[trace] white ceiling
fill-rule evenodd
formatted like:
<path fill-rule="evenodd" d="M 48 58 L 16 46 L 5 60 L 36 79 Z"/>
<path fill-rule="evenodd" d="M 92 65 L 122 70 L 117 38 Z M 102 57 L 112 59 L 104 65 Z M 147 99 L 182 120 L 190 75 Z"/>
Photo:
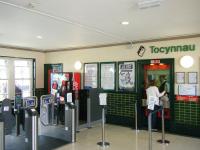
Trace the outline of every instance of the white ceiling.
<path fill-rule="evenodd" d="M 136 41 L 169 37 L 187 35 L 200 34 L 200 0 L 163 0 L 160 6 L 146 9 L 139 9 L 137 5 L 138 0 L 4 0 L 0 0 L 0 45 L 32 48 L 40 50 L 50 50 L 81 47 L 88 46 L 111 44 Z M 131 23 L 127 26 L 122 26 L 120 21 L 128 21 Z M 41 35 L 43 39 L 36 38 L 37 35 Z"/>

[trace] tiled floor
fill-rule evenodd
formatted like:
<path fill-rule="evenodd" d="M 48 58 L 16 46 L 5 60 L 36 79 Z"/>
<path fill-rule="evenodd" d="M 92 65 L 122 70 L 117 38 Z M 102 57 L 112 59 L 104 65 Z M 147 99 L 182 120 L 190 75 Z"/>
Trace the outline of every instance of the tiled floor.
<path fill-rule="evenodd" d="M 106 140 L 110 142 L 110 146 L 104 149 L 111 150 L 148 150 L 148 132 L 143 130 L 136 134 L 135 130 L 128 128 L 119 126 L 111 125 L 106 125 Z M 166 134 L 166 139 L 170 141 L 170 145 L 165 145 L 157 143 L 156 141 L 161 138 L 161 133 L 157 132 L 153 132 L 153 150 L 200 150 L 200 140 L 199 138 L 195 138 L 180 136 L 178 135 Z M 103 149 L 96 144 L 98 142 L 101 140 L 101 126 L 99 125 L 90 129 L 86 129 L 82 131 L 77 134 L 77 143 L 65 145 L 56 149 L 57 150 L 99 150 Z"/>
<path fill-rule="evenodd" d="M 77 133 L 77 142 L 72 144 L 68 144 L 64 141 L 49 137 L 39 136 L 39 150 L 100 150 L 104 149 L 109 150 L 148 150 L 148 131 L 140 130 L 137 134 L 135 130 L 130 128 L 113 125 L 106 124 L 106 141 L 110 142 L 110 146 L 106 148 L 102 148 L 96 144 L 101 140 L 101 126 L 97 125 L 90 129 L 84 129 Z M 166 139 L 170 141 L 170 145 L 165 145 L 157 143 L 157 140 L 161 138 L 161 133 L 157 132 L 153 132 L 153 146 L 152 150 L 200 150 L 200 138 L 194 138 L 182 136 L 178 135 L 166 134 Z M 6 135 L 6 150 L 29 150 L 25 147 L 23 135 L 18 137 L 11 135 Z"/>

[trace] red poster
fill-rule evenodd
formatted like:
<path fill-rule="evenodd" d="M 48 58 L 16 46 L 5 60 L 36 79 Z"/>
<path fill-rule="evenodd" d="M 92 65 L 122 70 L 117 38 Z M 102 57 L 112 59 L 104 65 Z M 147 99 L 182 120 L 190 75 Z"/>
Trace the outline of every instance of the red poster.
<path fill-rule="evenodd" d="M 76 72 L 74 73 L 73 74 L 73 90 L 80 90 L 81 88 L 81 74 L 77 72 Z"/>

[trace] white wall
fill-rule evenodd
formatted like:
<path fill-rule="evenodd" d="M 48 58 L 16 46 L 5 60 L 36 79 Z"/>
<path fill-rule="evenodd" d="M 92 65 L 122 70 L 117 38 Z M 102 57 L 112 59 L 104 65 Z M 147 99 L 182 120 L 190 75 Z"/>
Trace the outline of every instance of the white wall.
<path fill-rule="evenodd" d="M 18 57 L 27 58 L 35 58 L 36 62 L 36 88 L 43 88 L 44 86 L 44 69 L 45 57 L 45 53 L 30 51 L 23 50 L 19 50 L 4 48 L 0 48 L 0 56 Z"/>
<path fill-rule="evenodd" d="M 92 62 L 113 61 L 118 61 L 133 60 L 144 59 L 171 58 L 175 58 L 175 72 L 198 72 L 198 83 L 200 83 L 200 64 L 199 60 L 200 56 L 200 38 L 187 38 L 189 39 L 172 40 L 147 43 L 136 44 L 131 47 L 130 45 L 120 46 L 106 47 L 90 49 L 78 50 L 70 51 L 56 52 L 52 52 L 46 53 L 46 63 L 63 63 L 64 69 L 63 67 L 63 71 L 75 71 L 74 66 L 75 61 L 79 60 L 83 63 Z M 149 46 L 155 46 L 160 47 L 183 45 L 187 45 L 190 44 L 194 44 L 196 45 L 196 49 L 195 51 L 183 52 L 174 52 L 167 54 L 158 53 L 156 54 L 152 54 L 150 50 Z M 180 58 L 185 55 L 189 55 L 193 57 L 195 62 L 195 63 L 191 68 L 187 69 L 182 68 L 179 63 Z M 143 45 L 146 49 L 146 51 L 143 57 L 141 57 L 137 55 L 137 51 L 140 45 Z M 177 93 L 177 90 L 175 90 L 175 93 Z M 174 86 L 177 87 L 177 85 Z M 199 88 L 198 91 L 199 93 Z"/>

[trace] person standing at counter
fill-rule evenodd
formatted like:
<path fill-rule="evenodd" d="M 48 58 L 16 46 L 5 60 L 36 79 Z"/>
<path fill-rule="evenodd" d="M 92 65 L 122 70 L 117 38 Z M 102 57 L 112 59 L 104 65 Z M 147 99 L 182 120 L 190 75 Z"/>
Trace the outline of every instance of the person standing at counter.
<path fill-rule="evenodd" d="M 155 86 L 155 80 L 150 80 L 150 83 L 148 88 L 146 89 L 147 101 L 149 111 L 151 112 L 160 108 L 160 107 L 159 103 L 160 105 L 159 98 L 161 97 L 167 92 L 165 91 L 164 91 L 160 93 L 158 88 L 159 87 Z M 157 117 L 156 113 L 152 114 L 152 129 L 156 129 Z M 153 107 L 150 107 L 150 104 L 151 106 L 153 102 Z"/>

